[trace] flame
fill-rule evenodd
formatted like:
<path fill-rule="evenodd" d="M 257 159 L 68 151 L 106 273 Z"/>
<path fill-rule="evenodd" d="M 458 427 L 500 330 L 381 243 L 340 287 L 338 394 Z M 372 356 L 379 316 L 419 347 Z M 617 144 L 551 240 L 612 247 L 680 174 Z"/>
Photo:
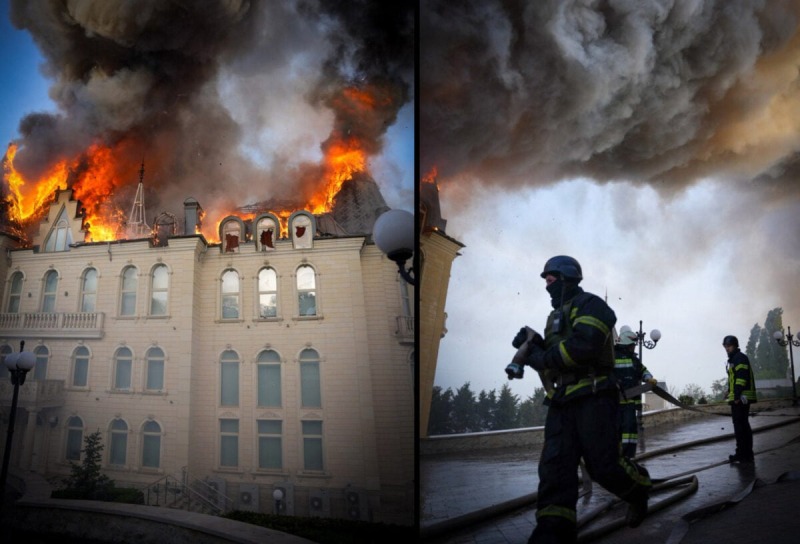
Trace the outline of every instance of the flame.
<path fill-rule="evenodd" d="M 438 170 L 436 166 L 433 166 L 431 169 L 427 174 L 422 177 L 422 182 L 429 183 L 435 183 L 438 174 Z"/>
<path fill-rule="evenodd" d="M 10 144 L 3 162 L 3 178 L 9 189 L 6 201 L 10 220 L 23 227 L 30 227 L 46 214 L 57 190 L 72 189 L 75 197 L 84 207 L 84 226 L 87 232 L 85 241 L 112 241 L 126 236 L 127 211 L 119 208 L 122 203 L 115 204 L 114 193 L 117 187 L 133 183 L 137 179 L 138 161 L 133 162 L 128 158 L 141 155 L 133 138 L 124 138 L 111 145 L 94 143 L 76 157 L 60 159 L 38 180 L 27 180 L 15 168 L 13 162 L 18 149 L 16 144 Z M 317 215 L 331 211 L 336 197 L 344 183 L 359 173 L 366 172 L 368 156 L 376 152 L 376 144 L 367 133 L 376 129 L 376 112 L 387 109 L 395 99 L 387 89 L 372 85 L 345 88 L 332 99 L 333 106 L 339 114 L 337 123 L 327 140 L 322 144 L 323 156 L 317 180 L 310 180 L 315 188 L 312 193 L 305 196 L 307 203 L 303 208 Z M 221 218 L 197 229 L 210 243 L 219 243 L 219 227 L 222 219 L 233 214 L 245 221 L 253 219 L 256 215 L 244 213 L 242 209 L 214 210 L 214 216 Z M 298 208 L 290 209 L 268 210 L 280 219 L 281 237 L 288 237 L 288 218 Z"/>

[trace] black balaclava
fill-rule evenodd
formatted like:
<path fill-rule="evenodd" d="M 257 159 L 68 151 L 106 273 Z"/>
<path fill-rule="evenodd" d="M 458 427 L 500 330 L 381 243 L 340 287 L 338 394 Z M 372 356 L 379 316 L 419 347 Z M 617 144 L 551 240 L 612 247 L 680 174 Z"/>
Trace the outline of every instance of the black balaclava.
<path fill-rule="evenodd" d="M 578 285 L 576 283 L 564 281 L 563 277 L 560 276 L 549 285 L 545 287 L 551 297 L 551 304 L 554 309 L 561 307 L 565 301 L 571 300 L 577 292 Z"/>

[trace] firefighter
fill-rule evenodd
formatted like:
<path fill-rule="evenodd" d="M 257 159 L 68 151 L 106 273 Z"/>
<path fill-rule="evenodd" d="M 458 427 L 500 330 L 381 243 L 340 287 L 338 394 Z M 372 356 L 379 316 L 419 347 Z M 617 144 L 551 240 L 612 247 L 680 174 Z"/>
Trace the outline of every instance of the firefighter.
<path fill-rule="evenodd" d="M 582 457 L 592 479 L 628 503 L 626 518 L 629 527 L 637 527 L 646 516 L 648 496 L 651 484 L 647 470 L 621 455 L 616 422 L 619 400 L 617 386 L 614 379 L 613 330 L 616 319 L 614 312 L 601 298 L 586 292 L 578 285 L 582 279 L 581 266 L 573 257 L 557 256 L 547 261 L 541 274 L 551 298 L 553 309 L 548 318 L 544 337 L 530 335 L 531 329 L 523 327 L 511 343 L 516 348 L 529 344 L 522 360 L 538 372 L 553 379 L 554 390 L 544 401 L 549 406 L 545 424 L 545 440 L 538 465 L 539 481 L 536 518 L 537 523 L 528 543 L 577 542 L 576 509 L 579 485 L 578 472 L 579 461 Z"/>
<path fill-rule="evenodd" d="M 618 415 L 622 452 L 624 456 L 633 459 L 636 454 L 638 439 L 638 420 L 642 410 L 641 395 L 626 396 L 625 391 L 644 382 L 655 385 L 657 381 L 643 364 L 635 352 L 638 336 L 629 326 L 622 326 L 618 341 L 615 347 L 615 352 L 614 374 L 622 393 Z"/>
<path fill-rule="evenodd" d="M 754 374 L 748 357 L 740 351 L 737 337 L 729 335 L 723 338 L 723 346 L 728 355 L 727 367 L 728 379 L 728 391 L 727 400 L 731 410 L 736 446 L 735 454 L 729 456 L 729 462 L 753 463 L 754 459 L 752 430 L 749 423 L 750 404 L 757 402 Z"/>

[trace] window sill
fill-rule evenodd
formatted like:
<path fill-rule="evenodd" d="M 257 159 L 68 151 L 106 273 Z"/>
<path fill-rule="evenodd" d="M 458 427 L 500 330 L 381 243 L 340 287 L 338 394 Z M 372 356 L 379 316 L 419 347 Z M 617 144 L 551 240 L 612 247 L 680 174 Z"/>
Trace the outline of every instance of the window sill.
<path fill-rule="evenodd" d="M 321 479 L 328 479 L 332 478 L 331 474 L 325 471 L 308 471 L 300 470 L 297 474 L 298 477 L 306 478 Z"/>
<path fill-rule="evenodd" d="M 252 320 L 254 322 L 281 322 L 285 320 L 282 316 L 276 316 L 274 317 L 257 317 Z"/>
<path fill-rule="evenodd" d="M 168 392 L 165 390 L 144 390 L 140 393 L 143 395 L 154 396 L 167 396 Z"/>
<path fill-rule="evenodd" d="M 233 474 L 244 474 L 244 470 L 240 467 L 217 467 L 215 471 L 217 472 Z"/>
<path fill-rule="evenodd" d="M 107 392 L 105 393 L 111 394 L 132 395 L 136 393 L 137 392 L 131 389 L 110 389 L 105 391 Z"/>
<path fill-rule="evenodd" d="M 239 323 L 243 323 L 245 320 L 241 318 L 220 318 L 215 320 L 215 323 L 222 324 L 229 323 L 234 324 Z"/>
<path fill-rule="evenodd" d="M 269 469 L 257 468 L 252 473 L 254 476 L 275 477 L 277 476 L 286 479 L 290 478 L 290 473 L 282 469 Z"/>
<path fill-rule="evenodd" d="M 315 315 L 313 316 L 294 316 L 293 315 L 292 320 L 297 321 L 310 321 L 321 320 L 325 318 L 321 315 Z"/>

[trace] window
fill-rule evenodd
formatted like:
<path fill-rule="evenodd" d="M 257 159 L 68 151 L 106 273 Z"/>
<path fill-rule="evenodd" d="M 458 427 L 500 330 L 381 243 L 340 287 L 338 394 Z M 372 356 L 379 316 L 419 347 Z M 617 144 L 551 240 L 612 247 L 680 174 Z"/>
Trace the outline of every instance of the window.
<path fill-rule="evenodd" d="M 73 356 L 72 386 L 77 387 L 87 387 L 88 381 L 89 349 L 83 346 L 74 349 Z"/>
<path fill-rule="evenodd" d="M 239 406 L 239 359 L 237 353 L 231 350 L 226 350 L 221 357 L 221 369 L 220 373 L 221 381 L 221 397 L 220 401 L 222 406 Z"/>
<path fill-rule="evenodd" d="M 220 419 L 220 466 L 225 467 L 234 467 L 238 466 L 238 443 L 239 419 Z"/>
<path fill-rule="evenodd" d="M 275 244 L 279 231 L 277 221 L 272 217 L 263 217 L 257 221 L 256 231 L 256 235 L 257 246 L 259 250 L 264 252 L 275 250 Z"/>
<path fill-rule="evenodd" d="M 223 271 L 221 287 L 222 291 L 221 295 L 222 301 L 222 319 L 239 319 L 240 280 L 238 272 L 231 269 Z"/>
<path fill-rule="evenodd" d="M 19 313 L 23 283 L 24 278 L 22 272 L 16 272 L 12 274 L 10 284 L 9 297 L 7 305 L 7 313 L 15 314 Z"/>
<path fill-rule="evenodd" d="M 271 318 L 277 316 L 277 275 L 274 269 L 270 268 L 264 268 L 259 271 L 258 278 L 259 314 L 259 318 Z"/>
<path fill-rule="evenodd" d="M 80 461 L 83 439 L 84 424 L 81 418 L 77 416 L 72 416 L 67 421 L 67 431 L 66 450 L 65 455 L 67 460 L 72 461 Z"/>
<path fill-rule="evenodd" d="M 303 265 L 298 268 L 296 277 L 297 281 L 297 287 L 299 310 L 299 316 L 317 316 L 316 292 L 315 271 L 311 266 Z"/>
<path fill-rule="evenodd" d="M 143 434 L 142 451 L 142 466 L 149 468 L 160 468 L 160 459 L 161 439 L 162 431 L 161 426 L 156 422 L 151 420 L 144 423 L 142 430 Z"/>
<path fill-rule="evenodd" d="M 44 244 L 44 252 L 66 251 L 73 242 L 72 232 L 69 226 L 68 217 L 66 212 L 66 208 L 62 208 L 54 223 L 54 227 L 49 234 Z"/>
<path fill-rule="evenodd" d="M 126 347 L 120 347 L 116 352 L 114 358 L 114 383 L 113 388 L 117 390 L 130 390 L 131 386 L 132 362 L 132 353 L 130 349 Z"/>
<path fill-rule="evenodd" d="M 48 348 L 42 345 L 38 345 L 33 351 L 36 358 L 33 373 L 33 380 L 42 381 L 46 379 L 48 362 L 50 354 Z"/>
<path fill-rule="evenodd" d="M 224 243 L 225 252 L 234 252 L 238 254 L 241 237 L 242 228 L 238 220 L 234 219 L 225 222 L 222 228 L 222 239 Z"/>
<path fill-rule="evenodd" d="M 299 358 L 300 364 L 301 388 L 301 406 L 304 408 L 321 408 L 320 367 L 318 353 L 312 349 L 304 349 L 301 353 Z"/>
<path fill-rule="evenodd" d="M 168 295 L 168 270 L 166 265 L 158 265 L 153 269 L 152 276 L 151 295 L 150 316 L 163 316 L 167 315 Z"/>
<path fill-rule="evenodd" d="M 322 421 L 302 421 L 303 447 L 304 470 L 313 471 L 323 471 L 322 428 Z"/>
<path fill-rule="evenodd" d="M 157 347 L 152 347 L 147 351 L 146 358 L 146 380 L 145 389 L 153 391 L 159 391 L 164 389 L 164 353 L 162 349 Z"/>
<path fill-rule="evenodd" d="M 41 311 L 47 313 L 51 313 L 55 311 L 56 296 L 58 285 L 58 273 L 54 270 L 49 270 L 46 274 L 44 280 L 44 285 Z"/>
<path fill-rule="evenodd" d="M 5 364 L 5 356 L 12 352 L 12 349 L 9 345 L 5 344 L 0 347 L 0 379 L 4 380 L 9 378 L 9 372 L 8 368 Z"/>
<path fill-rule="evenodd" d="M 258 395 L 257 404 L 261 407 L 280 407 L 282 403 L 281 394 L 281 362 L 279 354 L 272 350 L 265 350 L 259 353 L 257 360 L 257 379 Z"/>
<path fill-rule="evenodd" d="M 132 266 L 128 266 L 123 270 L 122 277 L 120 308 L 120 316 L 131 316 L 135 315 L 136 309 L 136 303 L 138 284 L 138 274 L 136 268 Z"/>
<path fill-rule="evenodd" d="M 110 429 L 110 434 L 109 463 L 112 465 L 125 465 L 127 457 L 127 448 L 128 426 L 124 420 L 120 419 L 115 419 L 111 422 Z"/>
<path fill-rule="evenodd" d="M 282 420 L 257 420 L 258 442 L 258 456 L 260 469 L 282 469 Z"/>
<path fill-rule="evenodd" d="M 95 312 L 96 308 L 97 284 L 97 271 L 93 268 L 89 268 L 84 273 L 81 292 L 81 312 Z"/>

